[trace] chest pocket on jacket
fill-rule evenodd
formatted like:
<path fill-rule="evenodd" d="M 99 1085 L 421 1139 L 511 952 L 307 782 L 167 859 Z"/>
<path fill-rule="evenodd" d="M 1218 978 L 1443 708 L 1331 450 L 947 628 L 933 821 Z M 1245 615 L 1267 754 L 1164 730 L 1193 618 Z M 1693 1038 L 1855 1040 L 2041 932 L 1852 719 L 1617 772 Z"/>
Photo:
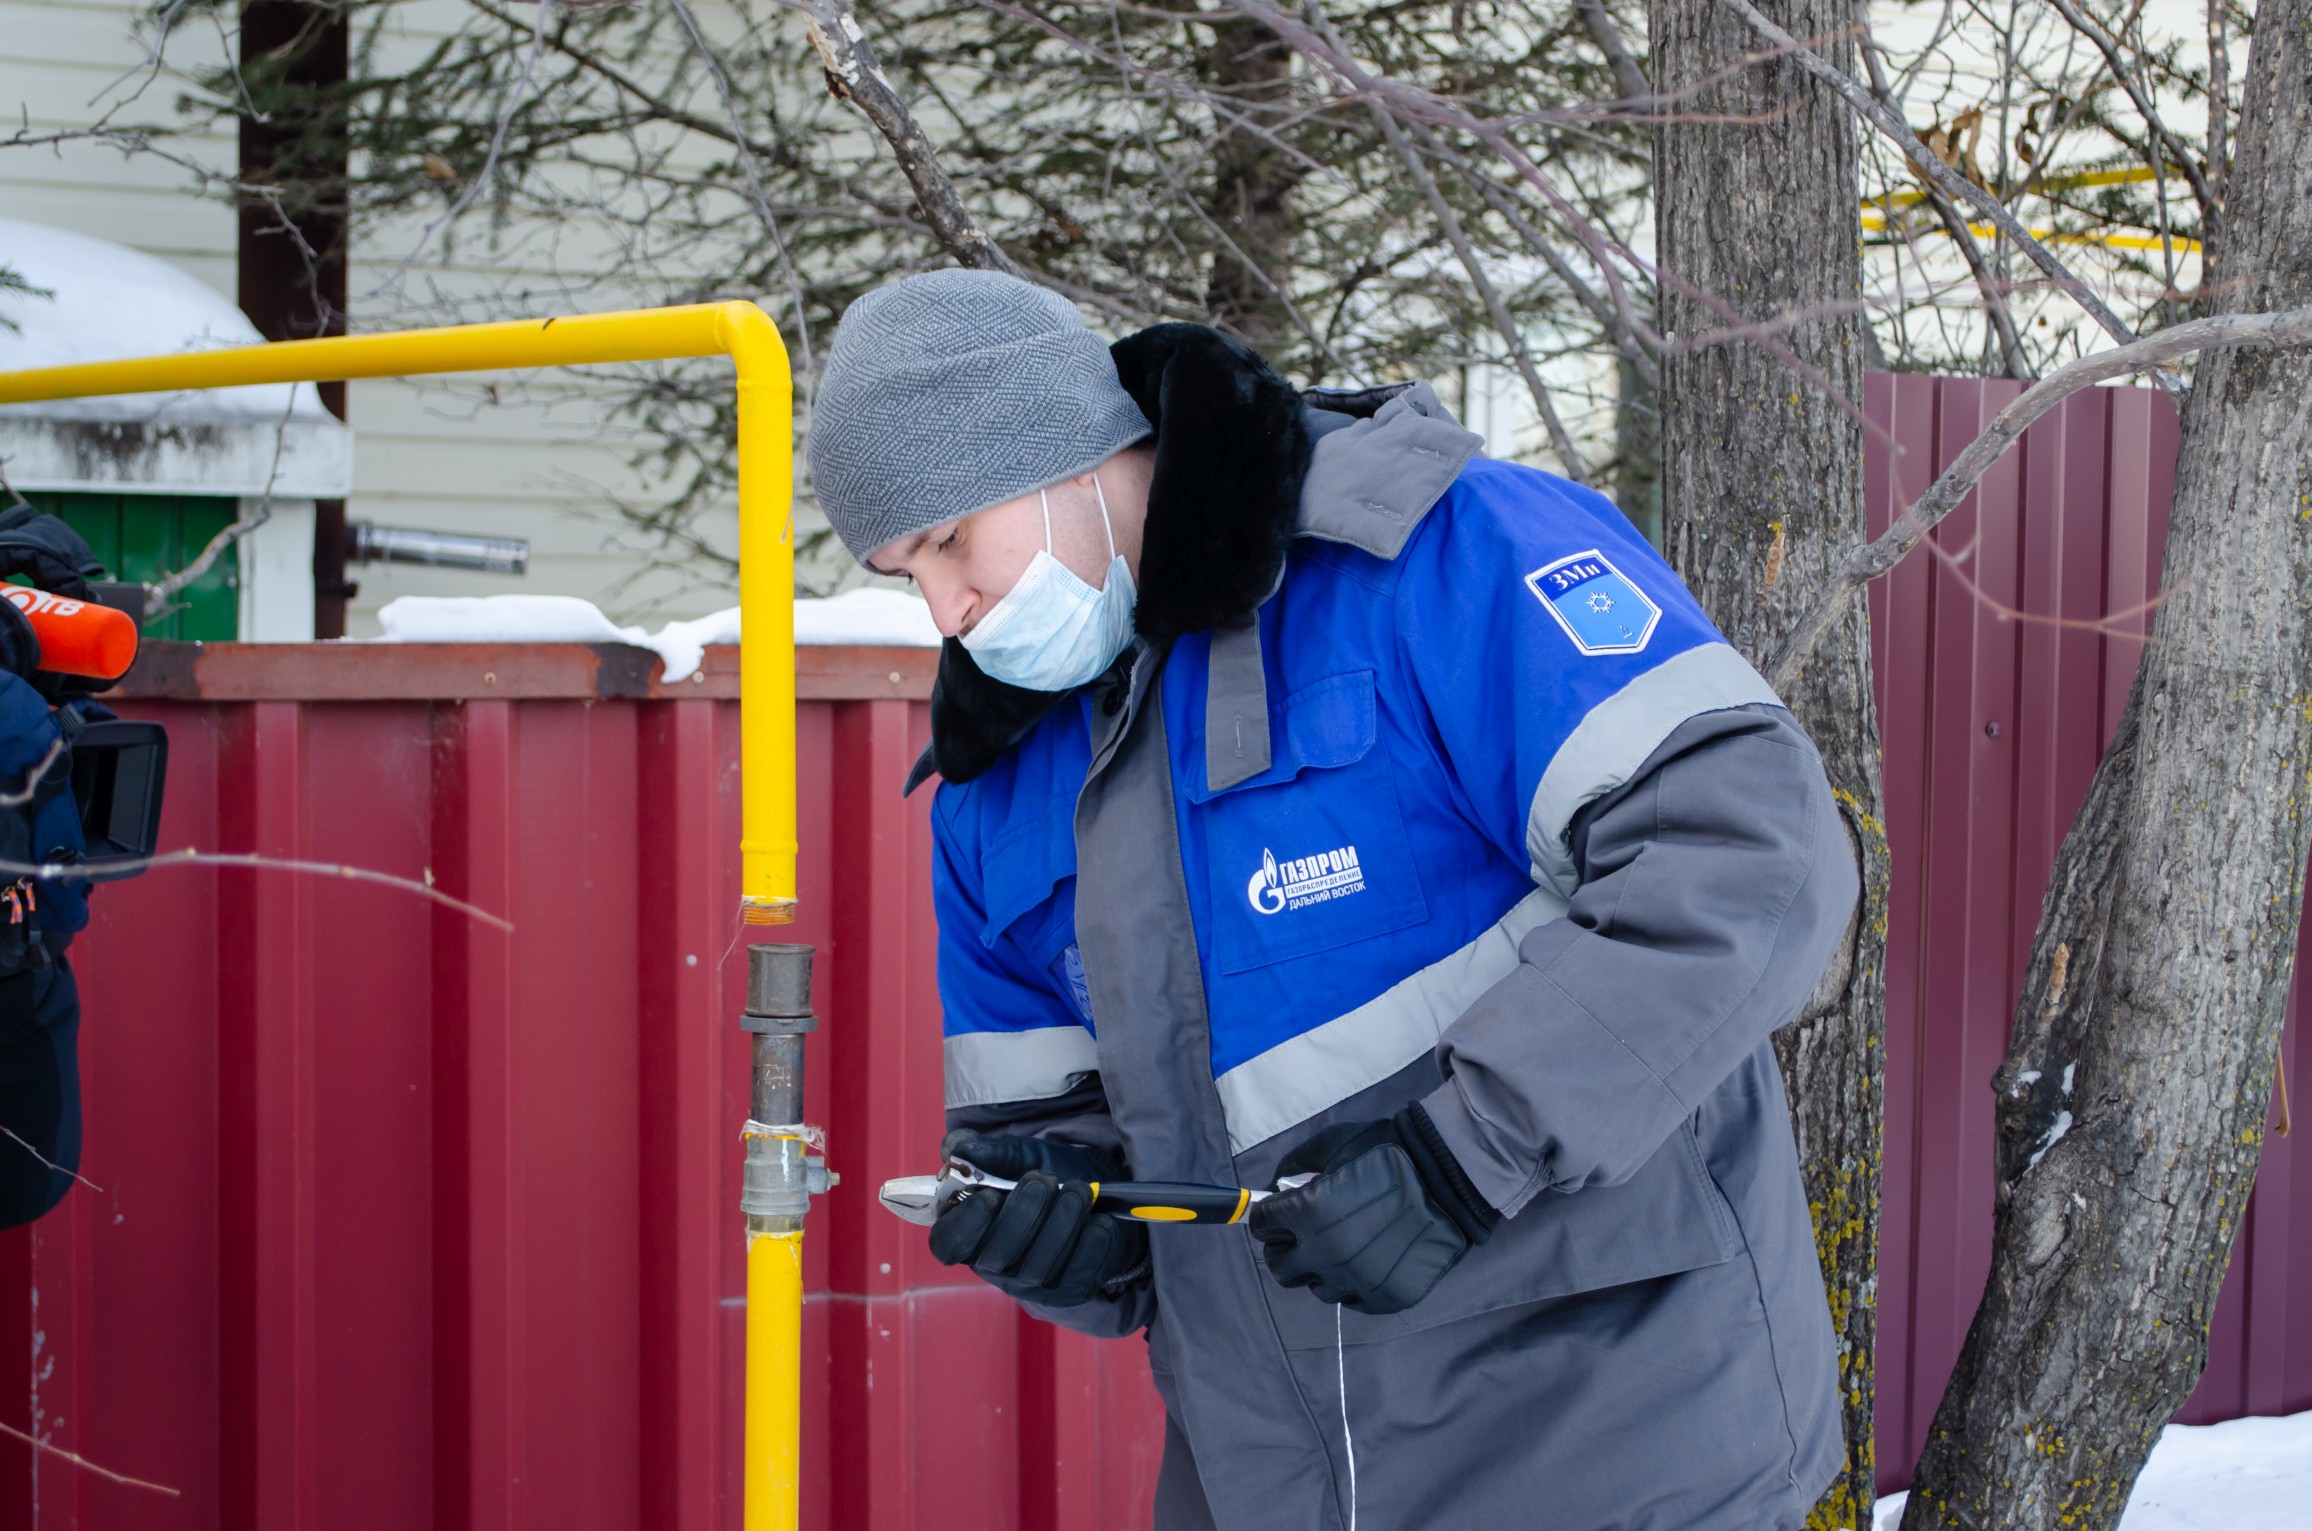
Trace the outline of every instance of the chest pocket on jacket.
<path fill-rule="evenodd" d="M 1187 792 L 1202 827 L 1207 857 L 1215 958 L 1223 973 L 1239 972 L 1333 949 L 1423 922 L 1428 915 L 1385 752 L 1377 748 L 1378 722 L 1373 671 L 1358 671 L 1319 680 L 1288 697 L 1271 723 L 1271 769 L 1217 794 L 1196 781 Z"/>
<path fill-rule="evenodd" d="M 1076 862 L 1072 825 L 1048 815 L 1006 831 L 985 853 L 982 864 L 986 921 L 979 938 L 988 947 L 1007 940 L 1023 954 L 1031 966 L 1045 975 L 1054 993 L 1078 1019 L 1091 1022 L 1089 999 L 1075 945 L 1073 914 Z"/>

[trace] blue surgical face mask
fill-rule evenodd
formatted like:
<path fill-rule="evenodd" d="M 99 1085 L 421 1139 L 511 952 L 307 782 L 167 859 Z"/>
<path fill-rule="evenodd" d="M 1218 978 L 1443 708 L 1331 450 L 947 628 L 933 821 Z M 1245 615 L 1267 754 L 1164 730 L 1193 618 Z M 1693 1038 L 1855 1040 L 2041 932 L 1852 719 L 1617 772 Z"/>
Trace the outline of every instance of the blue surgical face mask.
<path fill-rule="evenodd" d="M 1103 587 L 1095 590 L 1053 555 L 1048 492 L 1041 492 L 1047 547 L 1037 552 L 1015 586 L 959 641 L 986 674 L 1012 685 L 1044 692 L 1064 692 L 1088 682 L 1104 672 L 1130 641 L 1137 593 L 1125 560 L 1116 549 L 1103 490 L 1095 473 L 1094 483 L 1112 556 Z"/>

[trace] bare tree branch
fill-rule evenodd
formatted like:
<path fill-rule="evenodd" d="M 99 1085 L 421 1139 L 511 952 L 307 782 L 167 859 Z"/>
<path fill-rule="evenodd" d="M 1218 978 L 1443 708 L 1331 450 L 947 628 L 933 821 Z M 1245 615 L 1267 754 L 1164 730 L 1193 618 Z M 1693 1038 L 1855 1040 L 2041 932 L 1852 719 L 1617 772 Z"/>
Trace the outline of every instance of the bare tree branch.
<path fill-rule="evenodd" d="M 2033 375 L 2001 283 L 1985 263 L 1966 220 L 1939 187 L 1929 183 L 1924 189 L 1929 203 L 1969 267 L 2002 350 L 2007 376 L 2027 380 Z M 1885 77 L 1878 49 L 1867 37 L 1859 50 L 1865 62 L 1873 95 L 1891 111 L 1900 112 Z"/>
<path fill-rule="evenodd" d="M 1458 216 L 1437 187 L 1436 181 L 1406 138 L 1402 128 L 1381 102 L 1371 101 L 1369 107 L 1377 126 L 1417 187 L 1463 267 L 1525 383 L 1567 477 L 1578 483 L 1587 483 L 1586 469 L 1564 426 L 1533 361 L 1527 342 L 1465 234 Z"/>
<path fill-rule="evenodd" d="M 771 207 L 755 157 L 743 148 L 738 157 L 745 177 L 748 198 L 773 245 L 781 267 L 788 279 L 804 374 L 814 373 L 816 366 L 803 283 Z M 732 141 L 735 145 L 745 139 L 742 115 L 722 57 L 710 44 L 685 0 L 670 0 L 670 4 L 695 49 L 710 71 L 730 124 Z"/>
<path fill-rule="evenodd" d="M 889 144 L 936 237 L 960 265 L 1020 275 L 1017 267 L 995 244 L 983 226 L 969 214 L 930 141 L 882 71 L 848 0 L 783 0 L 810 16 L 809 36 L 822 61 L 830 95 L 854 103 Z"/>
<path fill-rule="evenodd" d="M 1789 641 L 1768 667 L 1768 681 L 1778 687 L 1786 686 L 1845 603 L 1870 582 L 1891 570 L 1961 501 L 2036 419 L 2067 397 L 2096 383 L 2161 368 L 2209 348 L 2272 349 L 2312 345 L 2312 307 L 2271 314 L 2226 314 L 2176 325 L 2128 345 L 2083 357 L 2051 373 L 2007 405 L 1944 472 L 1881 536 L 1850 552 L 1792 630 Z"/>
<path fill-rule="evenodd" d="M 1606 59 L 1619 92 L 1625 102 L 1634 103 L 1650 99 L 1653 91 L 1644 74 L 1628 50 L 1618 28 L 1600 0 L 1575 0 L 1575 10 L 1592 40 Z"/>
<path fill-rule="evenodd" d="M 1999 277 L 1986 263 L 1967 220 L 1939 186 L 1930 185 L 1922 188 L 1928 203 L 1968 266 L 1999 344 L 2006 376 L 2020 380 L 2030 380 L 2034 375 Z"/>
<path fill-rule="evenodd" d="M 1405 124 L 1426 153 L 1450 165 L 1504 221 L 1532 253 L 1538 255 L 1558 279 L 1614 340 L 1618 351 L 1651 387 L 1660 387 L 1659 368 L 1638 329 L 1625 322 L 1624 315 L 1577 272 L 1556 245 L 1525 214 L 1505 192 L 1466 158 L 1449 150 L 1427 125 L 1416 121 Z"/>
<path fill-rule="evenodd" d="M 37 1450 L 57 1457 L 91 1473 L 118 1484 L 145 1489 L 174 1498 L 182 1496 L 179 1489 L 115 1472 L 24 1430 L 0 1421 L 0 1433 L 25 1442 Z"/>
<path fill-rule="evenodd" d="M 17 1144 L 26 1153 L 52 1171 L 62 1174 L 100 1195 L 108 1194 L 103 1188 L 82 1174 L 50 1159 L 31 1143 L 8 1127 L 0 1124 L 0 1133 Z"/>
<path fill-rule="evenodd" d="M 287 431 L 295 407 L 298 384 L 288 385 L 288 401 L 278 422 L 272 459 L 266 483 L 256 506 L 212 536 L 191 564 L 149 585 L 149 609 L 157 612 L 171 597 L 206 574 L 226 547 L 255 531 L 270 520 L 273 496 L 285 448 Z"/>
<path fill-rule="evenodd" d="M 1974 206 L 2061 289 L 2089 313 L 2106 333 L 2124 346 L 2137 340 L 2135 334 L 2059 259 L 2028 231 L 1999 200 L 1955 172 L 1921 142 L 1909 125 L 1846 73 L 1794 39 L 1747 0 L 1722 0 L 1760 35 L 1830 85 L 1861 115 L 1886 135 L 1927 178 L 1951 195 Z M 2179 394 L 2183 391 L 2180 381 L 2162 374 L 2162 385 Z"/>
<path fill-rule="evenodd" d="M 20 789 L 0 794 L 0 809 L 21 807 L 32 801 L 48 771 L 66 750 L 68 744 L 61 733 L 40 760 L 27 773 L 24 784 Z"/>
<path fill-rule="evenodd" d="M 2130 98 L 2149 133 L 2156 156 L 2170 161 L 2190 184 L 2202 211 L 2203 240 L 2215 238 L 2221 223 L 2221 206 L 2210 184 L 2161 119 L 2149 97 L 2123 59 L 2116 40 L 2071 0 L 2050 0 L 2056 10 L 2077 32 L 2092 42 L 2103 55 L 2115 79 Z"/>
<path fill-rule="evenodd" d="M 414 894 L 505 933 L 512 933 L 516 927 L 509 920 L 439 890 L 432 885 L 380 871 L 343 864 L 273 857 L 251 853 L 205 852 L 187 848 L 141 858 L 110 860 L 98 865 L 82 863 L 22 863 L 0 858 L 0 873 L 46 881 L 75 881 L 176 866 L 205 866 L 278 871 L 363 882 Z"/>
<path fill-rule="evenodd" d="M 398 291 L 399 284 L 439 230 L 460 217 L 489 184 L 505 148 L 515 117 L 531 98 L 533 77 L 556 0 L 538 0 L 539 14 L 532 28 L 532 40 L 519 76 L 507 93 L 483 162 L 449 207 L 422 229 L 416 242 L 384 279 L 363 296 L 372 300 L 389 291 Z"/>
<path fill-rule="evenodd" d="M 1380 99 L 1398 113 L 1468 133 L 1537 190 L 1591 255 L 1626 326 L 1644 328 L 1631 303 L 1627 284 L 1613 267 L 1616 257 L 1652 274 L 1657 281 L 1738 325 L 1745 321 L 1730 303 L 1671 272 L 1644 262 L 1620 240 L 1609 237 L 1573 206 L 1500 124 L 1475 115 L 1444 98 L 1369 71 L 1300 20 L 1263 0 L 1226 0 L 1231 7 L 1266 24 L 1358 95 Z M 1755 341 L 1775 359 L 1821 393 L 1868 434 L 1887 440 L 1886 432 L 1819 370 L 1768 336 Z"/>

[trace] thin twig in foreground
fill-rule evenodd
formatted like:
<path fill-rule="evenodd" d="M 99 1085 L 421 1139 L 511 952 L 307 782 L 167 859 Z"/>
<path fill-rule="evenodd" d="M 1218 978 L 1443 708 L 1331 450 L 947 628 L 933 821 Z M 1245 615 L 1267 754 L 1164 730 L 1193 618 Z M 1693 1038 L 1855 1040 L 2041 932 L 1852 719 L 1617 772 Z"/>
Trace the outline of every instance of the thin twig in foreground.
<path fill-rule="evenodd" d="M 2157 369 L 2204 350 L 2285 348 L 2312 344 L 2312 307 L 2267 314 L 2227 314 L 2173 326 L 2129 345 L 2083 357 L 2050 374 L 2007 405 L 1928 489 L 1879 537 L 1849 552 L 1793 629 L 1789 639 L 1767 668 L 1768 681 L 1778 688 L 1787 685 L 1844 604 L 1872 580 L 1888 572 L 1972 490 L 1988 469 L 2014 445 L 2030 424 L 2068 396 L 2100 382 Z"/>
<path fill-rule="evenodd" d="M 122 1485 L 136 1487 L 173 1497 L 181 1497 L 181 1491 L 176 1488 L 140 1479 L 108 1469 L 64 1448 L 56 1446 L 32 1434 L 0 1420 L 0 1433 L 28 1443 L 37 1450 L 54 1455 L 98 1476 Z"/>
<path fill-rule="evenodd" d="M 10 808 L 23 806 L 32 800 L 48 770 L 66 750 L 66 742 L 61 733 L 41 759 L 28 773 L 23 787 L 19 790 L 0 794 L 0 808 Z"/>
<path fill-rule="evenodd" d="M 51 1171 L 61 1173 L 100 1195 L 107 1194 L 103 1188 L 75 1170 L 70 1169 L 51 1160 L 28 1141 L 4 1125 L 0 1125 L 0 1133 L 12 1140 L 25 1151 Z"/>
<path fill-rule="evenodd" d="M 1963 566 L 1974 545 L 1971 541 L 1966 552 L 1953 552 L 1929 536 L 1922 544 L 1937 558 L 1970 599 L 2001 621 L 2089 633 L 2103 637 L 2149 643 L 2149 632 L 2132 626 L 2137 620 L 2157 610 L 2179 587 L 2164 589 L 2135 605 L 2092 618 L 2072 618 L 2025 611 L 1994 596 Z"/>
<path fill-rule="evenodd" d="M 511 922 L 421 882 L 370 869 L 347 865 L 264 856 L 251 853 L 202 852 L 188 848 L 141 858 L 105 862 L 99 866 L 54 863 L 32 864 L 0 859 L 0 873 L 52 881 L 74 881 L 182 865 L 196 865 L 282 871 L 370 883 L 415 894 L 509 934 L 516 929 Z"/>

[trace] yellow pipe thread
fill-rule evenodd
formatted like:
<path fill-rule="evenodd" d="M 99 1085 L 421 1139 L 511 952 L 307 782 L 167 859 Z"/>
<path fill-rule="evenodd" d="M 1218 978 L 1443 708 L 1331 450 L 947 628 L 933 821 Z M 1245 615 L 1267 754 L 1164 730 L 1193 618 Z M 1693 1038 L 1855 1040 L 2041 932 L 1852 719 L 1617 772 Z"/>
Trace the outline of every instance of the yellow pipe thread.
<path fill-rule="evenodd" d="M 729 354 L 737 370 L 741 609 L 742 906 L 749 924 L 791 919 L 796 893 L 796 843 L 790 423 L 791 380 L 785 351 L 772 322 L 752 303 L 731 302 L 316 339 L 0 373 L 0 404 L 115 394 L 564 365 L 590 365 Z"/>
<path fill-rule="evenodd" d="M 749 1233 L 747 1252 L 745 1414 L 743 1448 L 743 1531 L 795 1531 L 799 1521 L 799 1459 L 801 1318 L 803 1301 L 802 1232 Z"/>

